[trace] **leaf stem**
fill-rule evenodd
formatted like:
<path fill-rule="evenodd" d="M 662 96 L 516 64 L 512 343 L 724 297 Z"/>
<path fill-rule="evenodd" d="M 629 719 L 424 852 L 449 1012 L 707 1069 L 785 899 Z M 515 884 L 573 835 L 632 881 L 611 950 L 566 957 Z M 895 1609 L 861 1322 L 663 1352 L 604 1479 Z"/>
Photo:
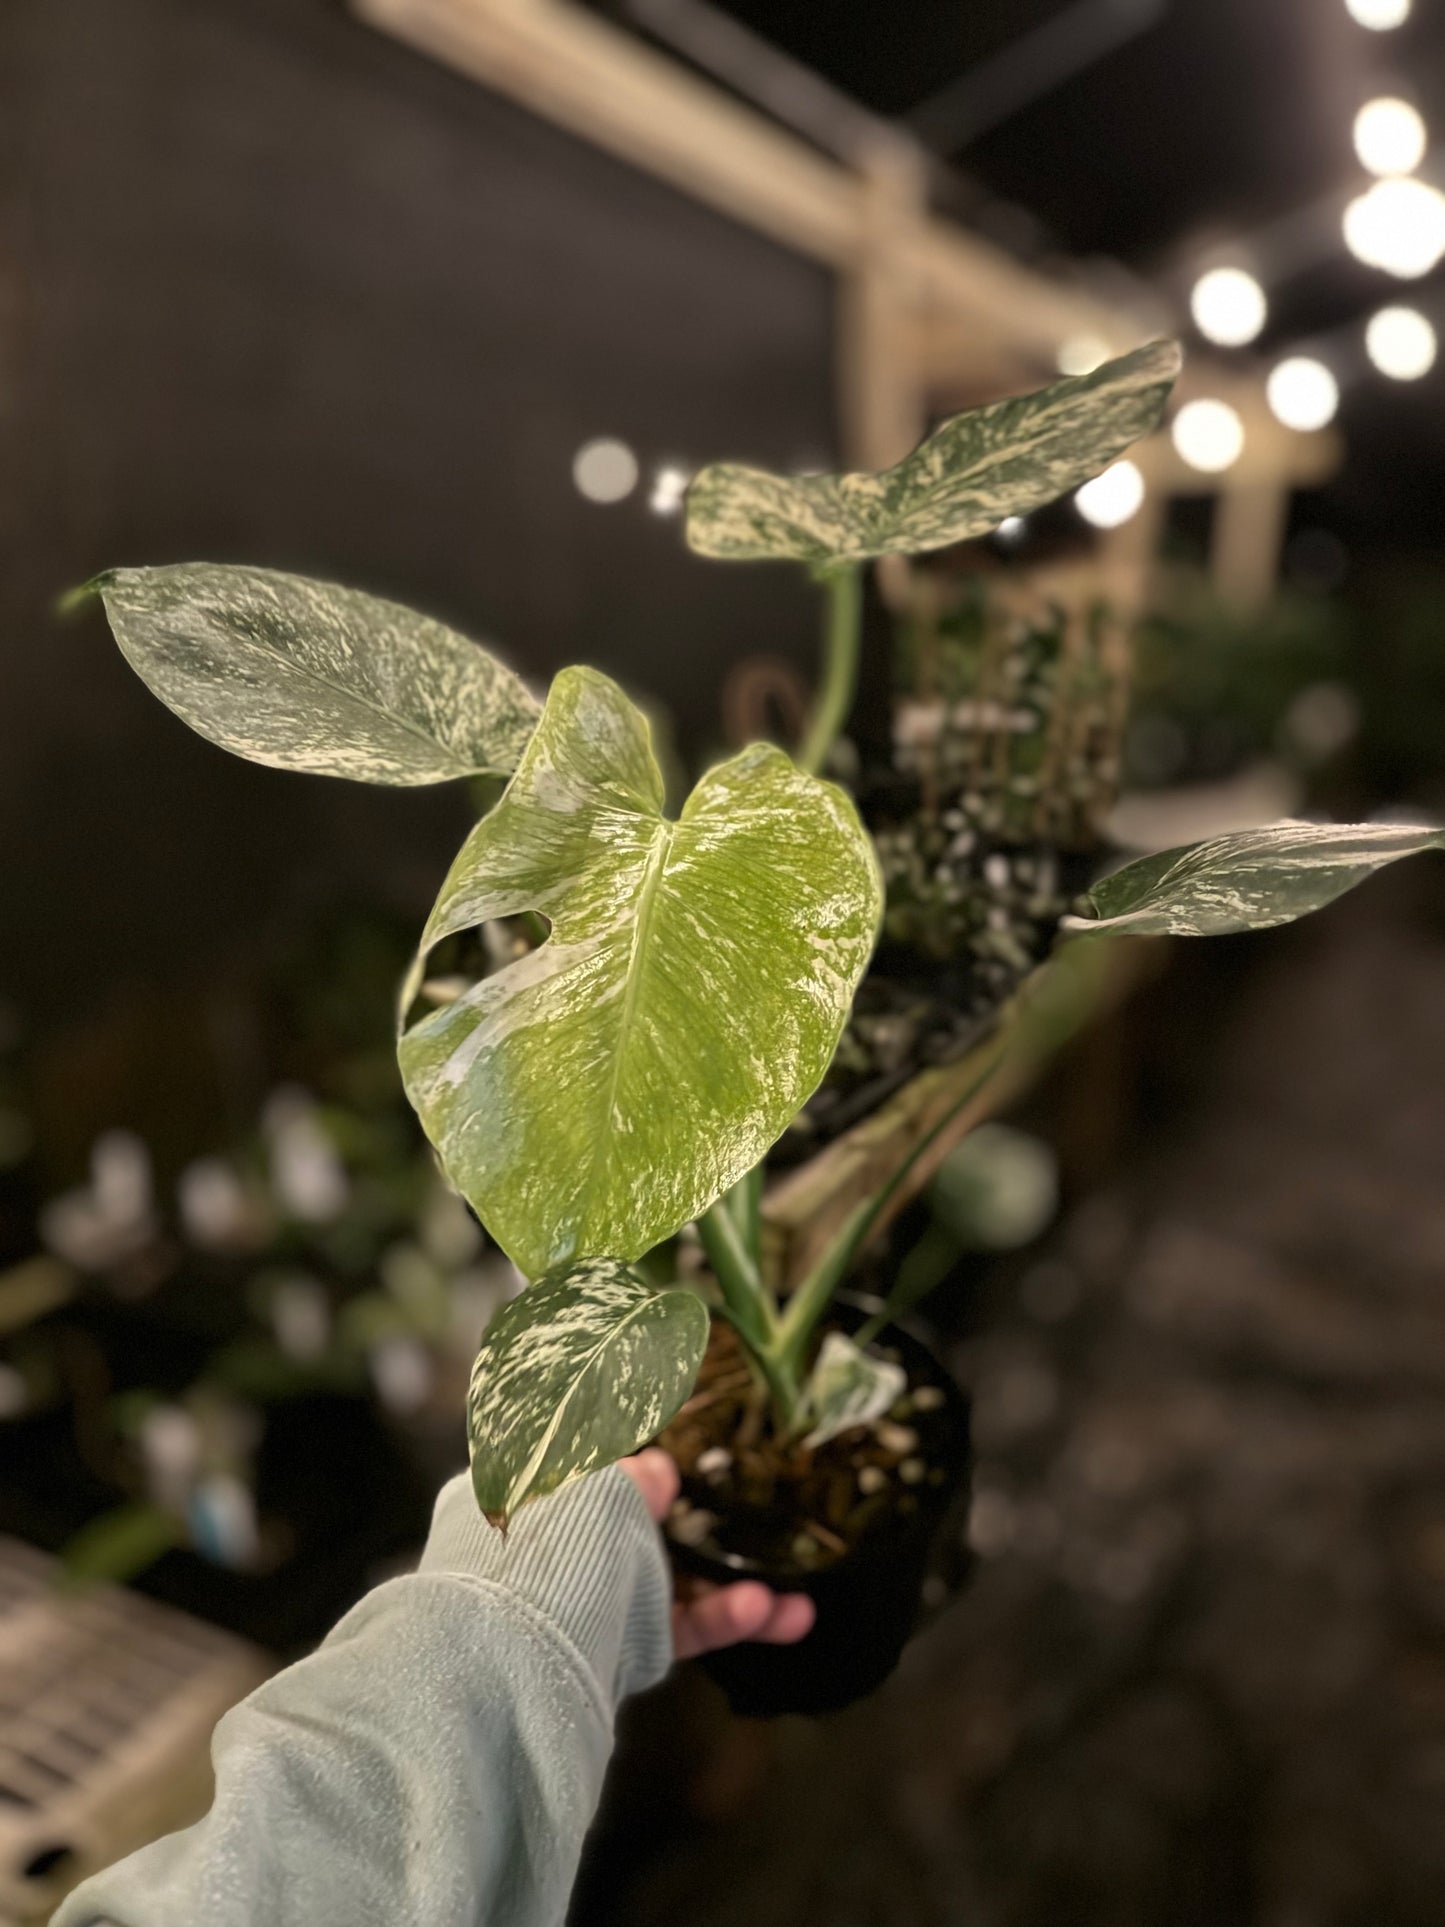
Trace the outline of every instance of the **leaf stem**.
<path fill-rule="evenodd" d="M 777 1415 L 785 1429 L 796 1422 L 801 1389 L 797 1369 L 782 1354 L 777 1306 L 746 1246 L 735 1216 L 733 1193 L 713 1204 L 697 1221 L 698 1231 L 721 1292 L 725 1313 L 776 1407 Z"/>
<path fill-rule="evenodd" d="M 981 1070 L 914 1147 L 879 1191 L 858 1206 L 825 1252 L 786 1303 L 778 1326 L 782 1358 L 797 1372 L 813 1332 L 838 1287 L 886 1207 L 920 1159 L 961 1112 L 975 1098 L 999 1068 L 1013 1040 L 1004 1033 Z M 875 1335 L 881 1321 L 875 1320 L 854 1338 L 858 1344 Z"/>
<path fill-rule="evenodd" d="M 831 570 L 821 578 L 826 592 L 823 675 L 818 695 L 796 762 L 809 774 L 819 774 L 850 713 L 856 694 L 860 653 L 862 604 L 862 573 L 859 565 L 851 564 Z"/>

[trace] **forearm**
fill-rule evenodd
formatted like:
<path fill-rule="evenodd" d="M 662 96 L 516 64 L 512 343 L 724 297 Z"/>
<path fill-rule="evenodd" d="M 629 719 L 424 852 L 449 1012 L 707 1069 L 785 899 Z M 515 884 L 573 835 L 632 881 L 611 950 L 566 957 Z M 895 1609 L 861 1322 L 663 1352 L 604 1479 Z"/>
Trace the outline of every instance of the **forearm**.
<path fill-rule="evenodd" d="M 222 1721 L 215 1736 L 216 1798 L 208 1818 L 92 1879 L 58 1913 L 54 1927 L 194 1927 L 264 1927 L 280 1922 L 332 1927 L 376 1918 L 397 1927 L 505 1922 L 505 1927 L 551 1927 L 562 1919 L 586 1828 L 600 1793 L 617 1699 L 659 1678 L 669 1657 L 668 1589 L 655 1531 L 631 1482 L 614 1469 L 521 1513 L 504 1544 L 479 1518 L 468 1490 L 455 1482 L 442 1496 L 421 1572 L 378 1588 L 344 1619 L 316 1654 L 268 1682 Z"/>

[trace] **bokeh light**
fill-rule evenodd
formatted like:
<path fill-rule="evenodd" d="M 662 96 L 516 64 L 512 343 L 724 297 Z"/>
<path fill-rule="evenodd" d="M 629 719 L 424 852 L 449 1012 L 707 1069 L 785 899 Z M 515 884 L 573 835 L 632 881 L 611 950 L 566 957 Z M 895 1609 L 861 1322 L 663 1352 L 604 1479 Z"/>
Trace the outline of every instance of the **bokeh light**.
<path fill-rule="evenodd" d="M 1109 343 L 1095 334 L 1082 333 L 1066 338 L 1059 348 L 1056 359 L 1059 372 L 1067 376 L 1078 376 L 1091 373 L 1111 356 Z"/>
<path fill-rule="evenodd" d="M 1123 525 L 1137 513 L 1145 498 L 1146 487 L 1142 471 L 1131 461 L 1125 459 L 1117 462 L 1076 491 L 1075 502 L 1080 514 L 1094 526 L 1103 529 L 1112 529 Z"/>
<path fill-rule="evenodd" d="M 1245 438 L 1243 424 L 1236 410 L 1223 400 L 1208 398 L 1190 402 L 1181 409 L 1172 424 L 1171 435 L 1178 454 L 1190 466 L 1203 473 L 1219 473 L 1231 467 L 1242 452 Z"/>
<path fill-rule="evenodd" d="M 655 473 L 649 497 L 649 508 L 656 514 L 666 516 L 677 513 L 682 504 L 690 478 L 688 470 L 676 464 L 663 464 Z"/>
<path fill-rule="evenodd" d="M 579 492 L 590 501 L 600 504 L 615 504 L 630 495 L 638 483 L 639 471 L 636 456 L 626 444 L 616 438 L 598 438 L 584 444 L 575 455 L 572 468 L 573 480 Z"/>
<path fill-rule="evenodd" d="M 1366 346 L 1370 359 L 1378 371 L 1394 380 L 1411 381 L 1422 378 L 1434 365 L 1438 348 L 1436 330 L 1425 316 L 1408 307 L 1394 306 L 1380 310 L 1371 318 L 1366 331 Z"/>
<path fill-rule="evenodd" d="M 1399 27 L 1408 18 L 1411 10 L 1411 0 L 1345 0 L 1347 10 L 1357 23 L 1371 30 L 1384 31 Z"/>
<path fill-rule="evenodd" d="M 1409 175 L 1421 162 L 1429 145 L 1426 126 L 1419 112 L 1407 101 L 1390 96 L 1370 100 L 1359 111 L 1354 121 L 1353 136 L 1357 157 L 1367 170 L 1379 176 Z"/>
<path fill-rule="evenodd" d="M 1361 261 L 1400 278 L 1413 279 L 1428 273 L 1445 253 L 1445 195 L 1422 181 L 1406 178 L 1379 180 L 1364 194 L 1351 201 L 1344 217 L 1344 237 L 1351 252 Z"/>
<path fill-rule="evenodd" d="M 1320 361 L 1308 356 L 1294 356 L 1281 361 L 1271 372 L 1267 384 L 1267 398 L 1272 412 L 1284 426 L 1300 431 L 1313 431 L 1323 428 L 1334 418 L 1339 406 L 1339 385 L 1332 371 Z"/>
<path fill-rule="evenodd" d="M 1236 268 L 1217 268 L 1204 273 L 1196 283 L 1191 294 L 1191 311 L 1198 329 L 1210 341 L 1223 346 L 1241 346 L 1255 339 L 1263 329 L 1268 311 L 1265 293 L 1258 281 L 1246 271 Z"/>

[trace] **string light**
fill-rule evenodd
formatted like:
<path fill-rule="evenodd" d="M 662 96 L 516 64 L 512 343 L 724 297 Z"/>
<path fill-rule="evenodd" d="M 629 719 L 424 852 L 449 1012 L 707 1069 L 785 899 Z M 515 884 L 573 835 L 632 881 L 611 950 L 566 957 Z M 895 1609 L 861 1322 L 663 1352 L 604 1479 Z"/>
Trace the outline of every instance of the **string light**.
<path fill-rule="evenodd" d="M 1263 288 L 1253 276 L 1240 268 L 1217 268 L 1204 273 L 1196 283 L 1191 294 L 1191 312 L 1200 331 L 1208 340 L 1222 346 L 1241 346 L 1255 339 L 1263 329 L 1267 316 L 1267 303 Z"/>
<path fill-rule="evenodd" d="M 675 514 L 681 506 L 690 478 L 686 470 L 674 464 L 661 466 L 656 472 L 649 498 L 649 508 L 656 514 L 666 516 Z"/>
<path fill-rule="evenodd" d="M 1177 453 L 1190 466 L 1204 473 L 1219 473 L 1231 467 L 1238 458 L 1244 446 L 1244 428 L 1238 413 L 1228 403 L 1212 398 L 1189 402 L 1179 412 L 1172 425 L 1171 434 Z"/>
<path fill-rule="evenodd" d="M 1409 381 L 1420 379 L 1430 371 L 1436 359 L 1437 341 L 1435 329 L 1424 315 L 1409 307 L 1395 306 L 1380 310 L 1371 318 L 1366 331 L 1366 346 L 1370 359 L 1379 372 L 1394 380 Z"/>
<path fill-rule="evenodd" d="M 1411 11 L 1411 0 L 1345 0 L 1346 8 L 1358 24 L 1375 31 L 1384 31 L 1396 28 L 1404 23 Z"/>
<path fill-rule="evenodd" d="M 1075 506 L 1086 521 L 1101 529 L 1117 528 L 1130 520 L 1142 506 L 1146 492 L 1145 480 L 1137 465 L 1126 459 L 1117 462 L 1080 488 L 1075 495 Z"/>
<path fill-rule="evenodd" d="M 1067 376 L 1081 376 L 1092 372 L 1110 357 L 1109 343 L 1097 335 L 1085 333 L 1069 337 L 1059 346 L 1056 361 L 1059 372 Z"/>
<path fill-rule="evenodd" d="M 1398 98 L 1382 97 L 1371 100 L 1360 109 L 1354 121 L 1353 136 L 1357 156 L 1366 170 L 1378 176 L 1398 176 L 1411 174 L 1424 157 L 1428 144 L 1426 126 L 1419 112 L 1408 102 Z"/>
<path fill-rule="evenodd" d="M 1266 392 L 1271 411 L 1284 426 L 1299 431 L 1314 431 L 1323 428 L 1334 418 L 1339 406 L 1339 385 L 1330 369 L 1313 357 L 1295 356 L 1282 361 L 1270 372 Z"/>
<path fill-rule="evenodd" d="M 597 438 L 578 449 L 573 461 L 572 473 L 575 486 L 586 499 L 599 504 L 613 504 L 624 500 L 636 486 L 639 476 L 638 460 L 629 446 L 614 438 Z"/>
<path fill-rule="evenodd" d="M 1364 263 L 1403 279 L 1415 279 L 1429 272 L 1445 254 L 1445 195 L 1419 179 L 1397 178 L 1377 181 L 1366 193 L 1351 201 L 1344 216 L 1344 237 L 1351 252 Z"/>

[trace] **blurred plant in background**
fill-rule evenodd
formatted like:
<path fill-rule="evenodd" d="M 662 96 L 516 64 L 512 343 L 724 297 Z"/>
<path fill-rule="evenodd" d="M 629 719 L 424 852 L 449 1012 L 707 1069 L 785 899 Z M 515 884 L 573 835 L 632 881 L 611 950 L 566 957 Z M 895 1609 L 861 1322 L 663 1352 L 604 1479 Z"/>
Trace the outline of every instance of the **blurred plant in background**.
<path fill-rule="evenodd" d="M 1140 624 L 1135 638 L 1131 712 L 1124 742 L 1125 785 L 1142 790 L 1218 782 L 1264 762 L 1278 764 L 1303 796 L 1354 743 L 1360 726 L 1360 697 L 1353 683 L 1352 619 L 1344 606 L 1328 595 L 1283 589 L 1258 610 L 1238 609 L 1216 598 L 1202 578 L 1179 570 L 1172 578 L 1164 605 Z"/>
<path fill-rule="evenodd" d="M 1060 918 L 1091 877 L 1105 845 L 1105 820 L 1117 794 L 1127 680 L 1127 637 L 1102 604 L 1069 607 L 996 578 L 919 575 L 895 640 L 892 727 L 887 761 L 866 767 L 856 785 L 885 879 L 886 903 L 881 941 L 824 1084 L 782 1140 L 783 1156 L 811 1149 L 865 1116 L 918 1070 L 955 1060 L 986 1034 L 1002 1008 L 1053 948 Z"/>
<path fill-rule="evenodd" d="M 401 1092 L 392 1055 L 350 1041 L 369 996 L 363 979 L 391 950 L 383 928 L 344 931 L 338 948 L 358 969 L 335 976 L 336 941 L 292 949 L 279 992 L 299 1055 L 310 1060 L 322 1092 L 284 1081 L 267 1094 L 249 1128 L 162 1178 L 148 1144 L 131 1129 L 109 1128 L 93 1141 L 85 1182 L 46 1197 L 32 1170 L 32 1137 L 16 1062 L 0 1061 L 0 1104 L 16 1154 L 0 1173 L 23 1170 L 25 1184 L 6 1191 L 0 1226 L 11 1265 L 0 1276 L 0 1446 L 47 1422 L 76 1464 L 52 1482 L 54 1501 L 36 1537 L 61 1542 L 75 1577 L 130 1579 L 179 1546 L 238 1574 L 281 1571 L 297 1549 L 294 1523 L 258 1497 L 258 1465 L 274 1417 L 317 1400 L 347 1400 L 424 1456 L 433 1433 L 444 1470 L 461 1454 L 461 1394 L 481 1330 L 520 1280 L 440 1174 Z M 114 1343 L 114 1328 L 128 1317 L 140 1342 Z"/>

